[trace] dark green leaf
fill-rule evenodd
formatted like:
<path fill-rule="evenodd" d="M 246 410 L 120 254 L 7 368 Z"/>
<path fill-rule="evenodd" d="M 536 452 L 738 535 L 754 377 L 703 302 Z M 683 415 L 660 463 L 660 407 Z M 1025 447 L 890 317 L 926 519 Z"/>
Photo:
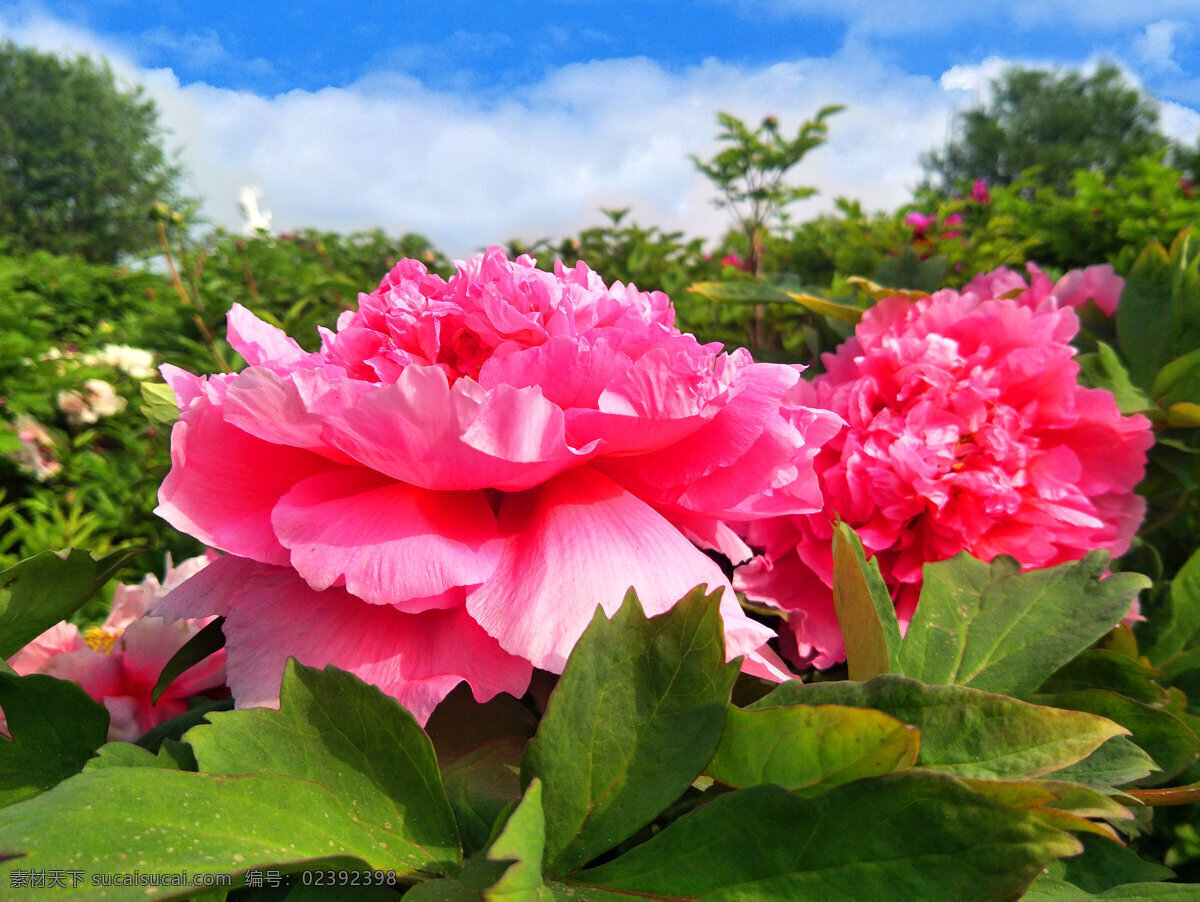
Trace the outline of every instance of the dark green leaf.
<path fill-rule="evenodd" d="M 0 863 L 0 882 L 9 887 L 13 869 L 78 867 L 89 874 L 188 870 L 192 874 L 235 874 L 235 886 L 246 870 L 269 867 L 284 873 L 324 866 L 393 870 L 400 874 L 411 873 L 410 857 L 361 824 L 355 807 L 336 798 L 326 789 L 310 781 L 275 774 L 213 775 L 143 767 L 115 767 L 84 771 L 35 798 L 0 810 L 0 853 L 21 856 Z M 190 888 L 113 887 L 104 898 L 117 901 L 190 897 Z M 77 890 L 40 889 L 38 899 L 78 899 Z M 86 837 L 86 855 L 82 854 L 81 839 Z"/>
<path fill-rule="evenodd" d="M 203 702 L 181 714 L 153 728 L 137 740 L 136 744 L 156 753 L 167 739 L 178 740 L 192 727 L 209 722 L 208 717 L 215 712 L 231 710 L 234 706 L 233 699 L 222 699 Z"/>
<path fill-rule="evenodd" d="M 187 670 L 209 657 L 225 646 L 225 638 L 222 628 L 224 617 L 216 617 L 189 639 L 172 657 L 165 665 L 151 693 L 152 704 L 156 704 L 161 695 L 173 681 Z"/>
<path fill-rule="evenodd" d="M 1107 689 L 1147 704 L 1160 705 L 1167 703 L 1167 691 L 1155 681 L 1163 677 L 1163 672 L 1150 667 L 1126 655 L 1095 647 L 1086 651 L 1059 669 L 1038 689 L 1042 695 L 1096 688 Z"/>
<path fill-rule="evenodd" d="M 1146 651 L 1147 657 L 1157 665 L 1165 667 L 1169 661 L 1194 645 L 1200 637 L 1200 549 L 1193 553 L 1179 570 L 1170 585 L 1168 613 Z"/>
<path fill-rule="evenodd" d="M 47 629 L 68 617 L 89 600 L 128 561 L 141 549 L 121 549 L 96 560 L 88 552 L 78 549 L 68 549 L 62 552 L 45 551 L 0 572 L 0 658 L 7 659 Z"/>
<path fill-rule="evenodd" d="M 525 747 L 524 741 L 498 740 L 457 759 L 442 771 L 442 779 L 447 797 L 456 816 L 465 855 L 470 855 L 484 849 L 497 819 L 505 809 L 517 803 L 521 799 L 520 766 Z"/>
<path fill-rule="evenodd" d="M 546 822 L 546 874 L 560 874 L 578 867 L 632 835 L 678 798 L 707 764 L 720 738 L 731 688 L 739 670 L 736 662 L 725 664 L 722 622 L 718 611 L 719 592 L 707 596 L 697 587 L 666 613 L 647 620 L 632 590 L 610 622 L 599 609 L 569 659 L 534 739 L 529 743 L 522 768 L 522 781 L 541 778 Z"/>
<path fill-rule="evenodd" d="M 801 706 L 762 708 L 746 711 L 730 707 L 719 746 L 704 772 L 725 785 L 741 788 L 762 783 L 773 783 L 809 796 L 853 780 L 905 770 L 915 764 L 919 743 L 918 731 L 877 710 L 832 706 Z"/>
<path fill-rule="evenodd" d="M 1158 769 L 1151 757 L 1125 736 L 1117 736 L 1103 743 L 1096 751 L 1081 761 L 1061 769 L 1053 774 L 1056 779 L 1076 782 L 1105 791 L 1141 780 Z"/>
<path fill-rule="evenodd" d="M 1167 880 L 1174 875 L 1169 868 L 1142 859 L 1131 849 L 1098 837 L 1085 835 L 1079 837 L 1084 847 L 1081 855 L 1053 862 L 1048 866 L 1047 876 L 1066 881 L 1089 893 L 1100 893 L 1122 884 Z"/>
<path fill-rule="evenodd" d="M 1173 343 L 1181 331 L 1182 321 L 1180 290 L 1183 284 L 1185 251 L 1169 256 L 1161 245 L 1155 243 L 1145 249 L 1137 259 L 1126 279 L 1115 319 L 1121 349 L 1129 365 L 1130 376 L 1135 384 L 1149 390 L 1160 369 L 1174 357 Z"/>
<path fill-rule="evenodd" d="M 1138 574 L 1118 573 L 1101 580 L 1109 561 L 1107 553 L 1094 550 L 1081 561 L 1022 573 L 1016 560 L 1003 555 L 986 564 L 962 553 L 947 561 L 925 565 L 921 598 L 899 654 L 902 673 L 932 684 L 960 684 L 987 691 L 1017 696 L 1030 694 L 1057 669 L 1103 636 L 1125 615 L 1138 591 L 1149 586 L 1149 580 Z"/>
<path fill-rule="evenodd" d="M 354 817 L 362 830 L 372 835 L 410 870 L 444 872 L 457 866 L 461 855 L 455 818 L 443 791 L 432 745 L 410 713 L 377 688 L 332 667 L 321 670 L 305 667 L 290 658 L 282 681 L 279 711 L 260 708 L 211 714 L 209 723 L 189 730 L 187 737 L 202 772 L 227 774 L 265 772 L 303 778 L 327 788 Z"/>
<path fill-rule="evenodd" d="M 1051 860 L 1078 852 L 1079 844 L 1067 834 L 1043 825 L 1035 818 L 971 791 L 958 781 L 940 774 L 912 772 L 847 784 L 815 798 L 803 798 L 768 784 L 725 795 L 668 826 L 653 838 L 610 863 L 579 873 L 574 879 L 589 900 L 646 896 L 731 902 L 746 899 L 787 902 L 804 899 L 970 899 L 977 902 L 1015 898 Z M 608 894 L 594 896 L 585 888 L 598 886 Z"/>
<path fill-rule="evenodd" d="M 1095 714 L 1120 724 L 1131 732 L 1130 740 L 1148 753 L 1162 772 L 1147 782 L 1157 784 L 1168 780 L 1180 773 L 1200 757 L 1200 738 L 1181 720 L 1169 711 L 1148 705 L 1107 690 L 1089 689 L 1074 692 L 1034 696 L 1033 700 L 1040 703 Z"/>
<path fill-rule="evenodd" d="M 781 705 L 844 705 L 881 710 L 920 730 L 920 749 L 916 764 L 967 778 L 1029 778 L 1047 775 L 1083 759 L 1111 737 L 1125 733 L 1124 728 L 1101 717 L 1023 702 L 1012 698 L 957 686 L 928 686 L 906 677 L 882 676 L 867 682 L 785 683 L 751 707 L 755 709 Z"/>
<path fill-rule="evenodd" d="M 880 574 L 878 563 L 875 559 L 866 561 L 861 540 L 846 523 L 835 525 L 833 541 L 833 602 L 845 643 L 850 679 L 862 681 L 884 673 L 897 672 L 899 668 L 900 630 L 893 602 Z"/>
<path fill-rule="evenodd" d="M 103 706 L 95 702 L 76 684 L 44 675 L 16 676 L 0 673 L 0 702 L 12 740 L 0 737 L 0 806 L 9 805 L 40 793 L 79 771 L 105 742 L 109 724 L 109 714 Z"/>

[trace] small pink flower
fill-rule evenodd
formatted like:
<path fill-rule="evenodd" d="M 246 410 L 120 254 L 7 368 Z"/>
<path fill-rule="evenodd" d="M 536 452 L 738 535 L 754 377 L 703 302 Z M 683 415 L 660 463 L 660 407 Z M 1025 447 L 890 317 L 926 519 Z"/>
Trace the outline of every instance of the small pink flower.
<path fill-rule="evenodd" d="M 920 590 L 922 565 L 966 550 L 985 561 L 1006 553 L 1030 569 L 1078 559 L 1094 547 L 1120 554 L 1128 548 L 1146 504 L 1133 490 L 1144 474 L 1147 451 L 1154 441 L 1145 416 L 1122 417 L 1108 391 L 1081 388 L 1071 340 L 1079 328 L 1078 317 L 1053 294 L 1062 284 L 1075 285 L 1071 273 L 1055 287 L 1037 271 L 1032 289 L 1012 272 L 1000 271 L 976 279 L 962 292 L 942 291 L 914 303 L 900 296 L 885 299 L 866 312 L 853 337 L 824 359 L 827 371 L 812 382 L 804 403 L 827 408 L 846 419 L 849 427 L 820 451 L 816 463 L 825 497 L 824 511 L 746 524 L 747 541 L 763 553 L 735 574 L 735 585 L 751 598 L 787 610 L 796 659 L 825 668 L 844 658 L 844 646 L 832 604 L 831 522 L 838 516 L 858 531 L 868 555 L 876 556 L 903 625 L 910 619 Z M 1011 291 L 1024 291 L 1019 297 L 999 297 Z"/>
<path fill-rule="evenodd" d="M 40 673 L 75 682 L 94 700 L 103 704 L 110 713 L 109 741 L 133 741 L 157 725 L 187 711 L 186 699 L 224 686 L 224 651 L 219 652 L 180 675 L 153 705 L 150 694 L 166 662 L 212 618 L 179 621 L 170 625 L 160 617 L 148 616 L 146 611 L 189 577 L 199 572 L 213 558 L 201 555 L 172 568 L 169 560 L 163 584 L 151 573 L 137 586 L 120 585 L 116 590 L 110 614 L 102 626 L 91 628 L 81 634 L 78 628 L 65 622 L 53 626 L 7 660 L 19 676 Z M 0 713 L 0 730 L 5 728 Z"/>
<path fill-rule="evenodd" d="M 821 506 L 810 458 L 838 428 L 837 417 L 795 404 L 802 383 L 796 368 L 754 363 L 743 349 L 729 355 L 676 330 L 667 296 L 616 283 L 609 288 L 582 263 L 547 274 L 494 248 L 462 264 L 448 283 L 415 260 L 403 260 L 330 331 L 322 330 L 322 350 L 308 354 L 283 333 L 236 305 L 229 316 L 228 340 L 250 364 L 242 373 L 199 377 L 165 366 L 182 411 L 172 435 L 173 467 L 161 489 L 159 512 L 169 523 L 229 553 L 171 595 L 159 610 L 166 616 L 225 615 L 230 686 L 240 707 L 275 704 L 286 657 L 347 669 L 395 696 L 423 722 L 452 687 L 465 680 L 480 701 L 501 692 L 522 695 L 536 666 L 557 673 L 599 604 L 611 615 L 632 584 L 648 614 L 663 612 L 697 583 L 726 588 L 721 605 L 729 657 L 744 655 L 750 672 L 781 678 L 787 673 L 765 643 L 773 632 L 744 615 L 721 569 L 692 542 L 743 560 L 750 552 L 726 524 Z"/>
<path fill-rule="evenodd" d="M 959 213 L 955 212 L 946 217 L 943 222 L 943 226 L 954 226 L 963 224 L 963 218 Z M 940 237 L 947 240 L 957 237 L 961 235 L 961 230 L 953 229 L 941 233 Z"/>
<path fill-rule="evenodd" d="M 974 180 L 971 193 L 971 199 L 977 203 L 982 204 L 986 204 L 990 202 L 990 195 L 988 191 L 988 186 L 985 180 Z"/>
<path fill-rule="evenodd" d="M 730 266 L 743 271 L 748 271 L 748 264 L 737 254 L 730 254 L 721 259 L 722 266 Z"/>
<path fill-rule="evenodd" d="M 913 229 L 915 236 L 919 237 L 924 236 L 927 231 L 937 222 L 936 216 L 926 215 L 914 211 L 908 214 L 904 219 L 904 223 Z"/>

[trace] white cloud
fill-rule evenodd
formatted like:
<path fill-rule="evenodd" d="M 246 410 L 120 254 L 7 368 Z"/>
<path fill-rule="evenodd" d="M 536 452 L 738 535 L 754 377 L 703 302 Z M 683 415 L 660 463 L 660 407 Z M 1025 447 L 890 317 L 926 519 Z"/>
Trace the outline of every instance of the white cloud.
<path fill-rule="evenodd" d="M 1182 69 L 1174 58 L 1176 38 L 1188 28 L 1182 23 L 1169 20 L 1161 20 L 1147 25 L 1145 31 L 1133 42 L 1134 50 L 1144 62 L 1154 69 L 1167 72 L 1182 73 Z"/>

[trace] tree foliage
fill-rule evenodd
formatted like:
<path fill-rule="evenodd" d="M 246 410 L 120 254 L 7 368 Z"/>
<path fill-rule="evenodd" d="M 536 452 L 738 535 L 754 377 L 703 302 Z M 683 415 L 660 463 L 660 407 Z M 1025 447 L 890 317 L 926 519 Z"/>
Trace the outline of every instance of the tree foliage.
<path fill-rule="evenodd" d="M 1032 166 L 1041 167 L 1032 177 L 1038 183 L 1066 193 L 1076 170 L 1087 169 L 1114 176 L 1136 157 L 1166 151 L 1170 142 L 1159 130 L 1158 105 L 1127 84 L 1117 66 L 1102 62 L 1091 76 L 1076 70 L 1051 70 L 1010 67 L 991 82 L 988 102 L 958 114 L 949 142 L 942 151 L 931 151 L 922 157 L 928 184 L 947 194 L 964 181 L 982 179 L 990 185 L 1009 185 Z"/>
<path fill-rule="evenodd" d="M 144 250 L 154 242 L 154 230 L 146 211 L 156 201 L 178 202 L 176 187 L 181 171 L 163 152 L 157 107 L 140 87 L 129 89 L 119 85 L 109 65 L 82 56 L 69 61 L 7 42 L 0 44 L 0 248 L 11 254 L 39 250 L 77 255 L 91 262 L 114 262 L 123 254 Z"/>
<path fill-rule="evenodd" d="M 777 222 L 784 208 L 791 202 L 807 198 L 817 193 L 814 187 L 789 185 L 785 180 L 786 174 L 809 152 L 825 142 L 828 129 L 824 119 L 841 111 L 845 108 L 837 105 L 821 108 L 814 119 L 803 123 L 793 139 L 781 134 L 777 117 L 767 116 L 753 131 L 738 118 L 723 112 L 716 114 L 722 129 L 717 139 L 727 144 L 711 161 L 705 162 L 694 156 L 690 157 L 697 169 L 710 179 L 721 194 L 714 202 L 718 207 L 731 209 L 740 230 L 750 242 L 751 250 L 748 269 L 757 273 L 761 246 L 767 228 Z"/>

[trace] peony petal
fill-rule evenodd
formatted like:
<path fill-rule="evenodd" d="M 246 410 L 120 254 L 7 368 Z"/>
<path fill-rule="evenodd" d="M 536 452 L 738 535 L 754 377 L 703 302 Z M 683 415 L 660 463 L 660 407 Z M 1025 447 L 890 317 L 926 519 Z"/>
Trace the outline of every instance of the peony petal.
<path fill-rule="evenodd" d="M 504 553 L 493 577 L 467 597 L 467 610 L 507 650 L 530 660 L 536 666 L 560 673 L 567 657 L 599 604 L 610 617 L 619 607 L 629 586 L 636 590 L 646 613 L 652 616 L 666 610 L 698 583 L 727 590 L 722 610 L 741 630 L 738 643 L 729 642 L 729 658 L 741 653 L 752 637 L 756 648 L 772 635 L 766 628 L 742 623 L 732 591 L 720 568 L 651 507 L 596 471 L 586 467 L 568 472 L 533 490 L 505 496 L 498 515 L 504 542 Z"/>
<path fill-rule="evenodd" d="M 180 619 L 227 615 L 232 605 L 252 579 L 260 577 L 265 573 L 276 574 L 278 569 L 253 560 L 230 554 L 220 556 L 206 567 L 171 590 L 147 613 L 151 616 L 162 617 L 169 623 Z"/>
<path fill-rule="evenodd" d="M 280 372 L 285 372 L 311 356 L 282 330 L 265 322 L 238 303 L 233 303 L 227 317 L 227 339 L 232 347 L 252 366 L 267 366 Z"/>
<path fill-rule="evenodd" d="M 288 555 L 271 528 L 270 513 L 276 503 L 296 482 L 336 466 L 325 458 L 303 450 L 270 444 L 223 421 L 221 408 L 210 403 L 198 403 L 184 411 L 172 432 L 172 467 L 159 491 L 159 504 L 155 512 L 172 525 L 207 544 L 243 556 L 270 563 L 287 563 Z"/>
<path fill-rule="evenodd" d="M 532 439 L 520 439 L 520 447 L 531 451 L 532 461 L 492 455 L 470 445 L 463 438 L 478 415 L 484 420 L 471 437 L 485 446 L 488 418 L 505 416 L 498 411 L 507 402 L 499 400 L 496 412 L 488 412 L 488 394 L 471 379 L 461 378 L 451 387 L 444 372 L 436 366 L 411 365 L 405 368 L 396 383 L 376 390 L 340 408 L 329 405 L 325 415 L 330 442 L 363 464 L 403 482 L 431 489 L 447 491 L 495 488 L 512 491 L 528 488 L 586 460 L 593 448 L 570 449 L 565 442 L 539 434 Z M 527 421 L 553 427 L 552 417 L 543 409 Z M 492 450 L 508 454 L 498 443 Z M 515 457 L 528 456 L 522 450 Z M 509 414 L 519 419 L 517 411 Z"/>
<path fill-rule="evenodd" d="M 79 630 L 75 625 L 63 621 L 45 631 L 9 658 L 7 663 L 18 675 L 28 675 L 39 671 L 54 657 L 61 654 L 87 649 Z"/>
<path fill-rule="evenodd" d="M 477 701 L 486 701 L 501 691 L 520 697 L 525 691 L 532 673 L 529 663 L 507 653 L 470 618 L 463 607 L 407 615 L 387 606 L 366 604 L 339 588 L 315 592 L 289 569 L 264 567 L 252 578 L 225 620 L 228 681 L 238 707 L 277 706 L 279 687 L 287 657 L 292 656 L 307 666 L 322 667 L 330 664 L 350 672 L 395 697 L 424 724 L 437 703 L 459 682 L 468 682 Z"/>
<path fill-rule="evenodd" d="M 315 591 L 344 583 L 350 593 L 370 603 L 394 605 L 399 609 L 414 612 L 436 605 L 412 602 L 441 595 L 452 588 L 480 584 L 492 573 L 500 554 L 494 515 L 483 492 L 435 492 L 400 483 L 382 475 L 361 469 L 323 473 L 298 483 L 274 508 L 271 521 L 280 540 L 291 552 L 291 563 Z"/>

